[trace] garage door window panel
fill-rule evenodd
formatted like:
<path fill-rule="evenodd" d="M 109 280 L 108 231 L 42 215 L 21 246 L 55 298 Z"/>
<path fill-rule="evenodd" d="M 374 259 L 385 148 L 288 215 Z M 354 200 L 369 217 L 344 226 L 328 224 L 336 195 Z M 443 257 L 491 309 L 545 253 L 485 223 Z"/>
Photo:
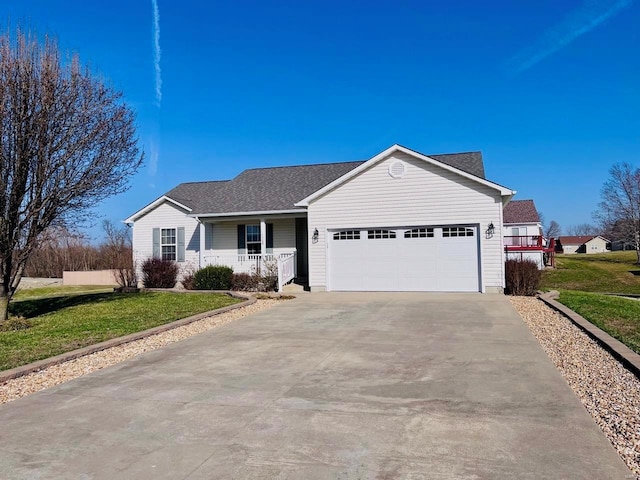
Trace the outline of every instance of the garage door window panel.
<path fill-rule="evenodd" d="M 446 238 L 457 237 L 474 237 L 474 229 L 467 227 L 443 227 L 442 232 L 442 236 Z"/>
<path fill-rule="evenodd" d="M 368 239 L 395 239 L 396 237 L 396 232 L 394 231 L 379 229 L 375 229 L 377 230 L 368 230 Z"/>
<path fill-rule="evenodd" d="M 334 233 L 333 238 L 335 240 L 359 240 L 360 238 L 360 231 L 356 230 L 349 230 L 347 231 L 343 231 Z"/>
<path fill-rule="evenodd" d="M 434 238 L 434 228 L 415 228 L 415 229 L 404 231 L 404 238 Z"/>

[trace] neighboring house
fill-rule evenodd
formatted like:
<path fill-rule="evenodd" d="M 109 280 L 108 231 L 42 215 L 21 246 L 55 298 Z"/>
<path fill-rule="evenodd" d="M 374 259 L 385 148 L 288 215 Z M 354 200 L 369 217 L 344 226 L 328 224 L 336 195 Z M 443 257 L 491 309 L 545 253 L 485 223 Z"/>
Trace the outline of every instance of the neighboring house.
<path fill-rule="evenodd" d="M 533 200 L 513 200 L 506 205 L 503 210 L 504 234 L 504 246 L 507 259 L 528 260 L 534 261 L 540 269 L 544 269 L 546 259 L 553 254 L 553 249 L 549 249 L 546 241 L 543 237 L 542 226 L 537 209 Z"/>
<path fill-rule="evenodd" d="M 604 253 L 609 251 L 607 248 L 609 241 L 605 238 L 601 236 L 596 236 L 590 235 L 588 236 L 563 236 L 559 238 L 559 241 L 562 253 L 569 254 L 585 253 L 587 254 Z"/>
<path fill-rule="evenodd" d="M 445 291 L 500 292 L 504 289 L 504 252 L 502 242 L 502 210 L 516 192 L 485 179 L 481 152 L 428 156 L 395 144 L 367 161 L 252 169 L 244 171 L 232 180 L 181 184 L 132 215 L 125 221 L 133 226 L 134 256 L 137 262 L 153 256 L 176 260 L 184 266 L 200 267 L 211 264 L 231 265 L 236 272 L 264 267 L 265 262 L 277 262 L 282 284 L 294 277 L 308 284 L 312 291 Z"/>

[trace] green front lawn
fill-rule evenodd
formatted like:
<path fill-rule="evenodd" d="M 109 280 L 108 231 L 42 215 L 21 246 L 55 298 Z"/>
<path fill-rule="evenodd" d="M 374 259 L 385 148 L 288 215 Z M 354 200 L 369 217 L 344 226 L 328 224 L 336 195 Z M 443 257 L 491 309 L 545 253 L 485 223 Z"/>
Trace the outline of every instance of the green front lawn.
<path fill-rule="evenodd" d="M 10 308 L 11 314 L 29 319 L 33 325 L 25 330 L 0 332 L 0 371 L 97 343 L 164 324 L 199 313 L 238 303 L 239 300 L 223 294 L 196 293 L 147 292 L 122 294 L 111 292 L 84 294 L 70 294 L 52 297 L 49 292 L 40 292 L 39 298 L 31 298 L 36 289 L 20 291 Z"/>
<path fill-rule="evenodd" d="M 113 287 L 105 286 L 66 286 L 56 285 L 58 286 L 40 287 L 36 288 L 18 289 L 13 298 L 17 300 L 51 297 L 72 294 L 106 292 L 113 291 Z"/>
<path fill-rule="evenodd" d="M 541 288 L 545 290 L 558 289 L 574 290 L 590 292 L 611 293 L 640 294 L 640 266 L 635 264 L 636 254 L 632 251 L 612 252 L 602 254 L 556 255 L 556 270 L 546 270 L 543 275 Z"/>
<path fill-rule="evenodd" d="M 559 301 L 635 351 L 640 353 L 640 301 L 607 295 L 603 293 L 636 294 L 640 295 L 640 267 L 635 263 L 637 258 L 634 250 L 601 254 L 589 254 L 557 255 L 556 260 L 556 269 L 544 271 L 541 289 L 546 290 L 560 290 Z"/>
<path fill-rule="evenodd" d="M 640 300 L 630 299 L 594 293 L 562 290 L 559 301 L 598 327 L 623 343 L 636 352 L 640 354 Z"/>

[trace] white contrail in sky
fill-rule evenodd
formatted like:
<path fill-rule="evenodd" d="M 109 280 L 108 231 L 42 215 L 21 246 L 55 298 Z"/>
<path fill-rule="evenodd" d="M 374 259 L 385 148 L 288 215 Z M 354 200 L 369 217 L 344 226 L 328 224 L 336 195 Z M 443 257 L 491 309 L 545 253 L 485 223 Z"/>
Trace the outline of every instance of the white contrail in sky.
<path fill-rule="evenodd" d="M 153 138 L 150 141 L 150 155 L 149 164 L 148 168 L 150 176 L 156 176 L 158 166 L 159 150 L 157 142 Z"/>
<path fill-rule="evenodd" d="M 160 106 L 162 98 L 162 83 L 160 62 L 161 58 L 160 39 L 160 18 L 157 0 L 152 0 L 153 20 L 153 40 L 154 58 L 155 80 L 155 97 L 157 106 Z"/>
<path fill-rule="evenodd" d="M 544 32 L 538 40 L 531 46 L 522 50 L 508 61 L 508 69 L 512 74 L 516 75 L 530 68 L 547 57 L 567 46 L 577 38 L 587 33 L 632 4 L 634 0 L 585 0 L 583 4 L 575 10 L 569 13 L 564 20 Z"/>

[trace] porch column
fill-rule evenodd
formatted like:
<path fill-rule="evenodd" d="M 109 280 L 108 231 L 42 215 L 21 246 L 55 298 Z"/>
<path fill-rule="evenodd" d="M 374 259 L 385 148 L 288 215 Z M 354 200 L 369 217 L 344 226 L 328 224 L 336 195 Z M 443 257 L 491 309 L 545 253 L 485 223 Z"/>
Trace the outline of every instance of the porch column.
<path fill-rule="evenodd" d="M 199 268 L 203 268 L 204 266 L 205 235 L 206 230 L 205 225 L 201 220 L 199 226 Z"/>
<path fill-rule="evenodd" d="M 266 254 L 266 231 L 267 227 L 266 225 L 266 221 L 263 217 L 260 220 L 260 224 L 261 246 L 261 254 L 264 255 Z"/>

